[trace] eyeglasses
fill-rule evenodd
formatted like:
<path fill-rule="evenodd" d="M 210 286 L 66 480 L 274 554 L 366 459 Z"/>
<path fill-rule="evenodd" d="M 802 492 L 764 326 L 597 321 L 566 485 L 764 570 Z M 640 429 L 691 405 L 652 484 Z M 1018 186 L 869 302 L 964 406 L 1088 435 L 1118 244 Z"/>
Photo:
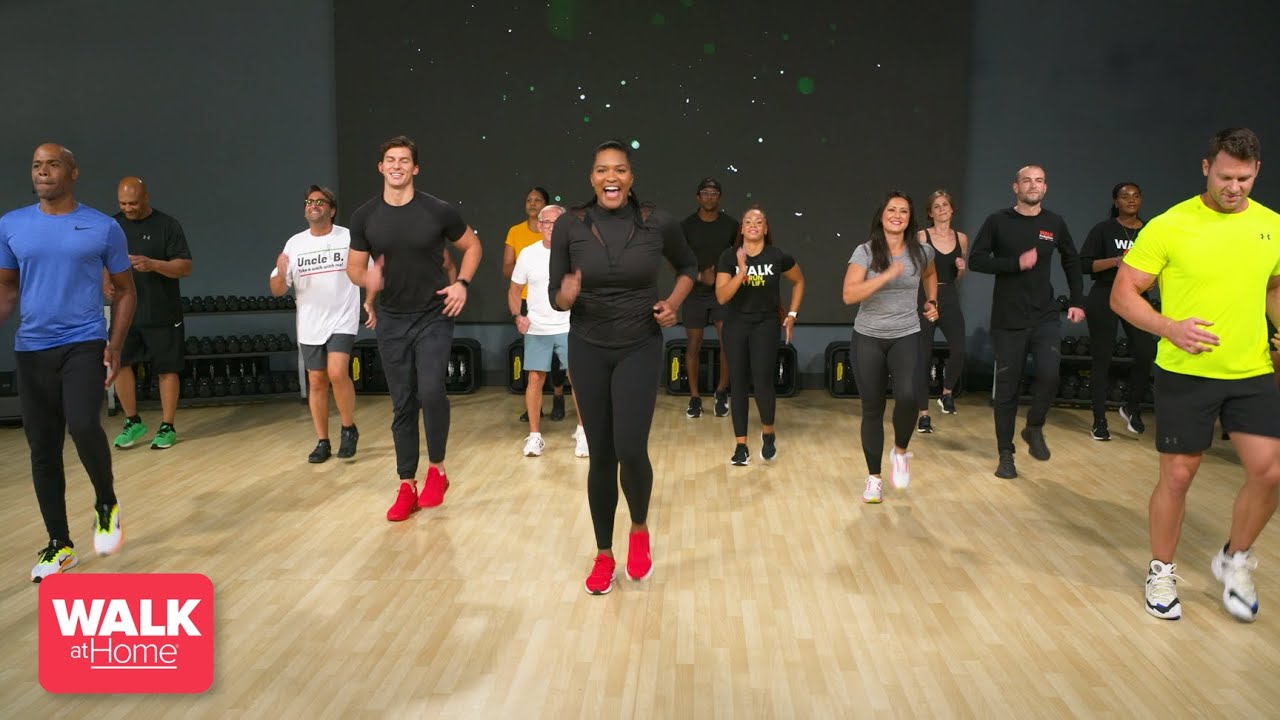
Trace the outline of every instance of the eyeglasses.
<path fill-rule="evenodd" d="M 536 222 L 540 225 L 554 225 L 555 221 L 553 220 L 539 220 Z"/>
<path fill-rule="evenodd" d="M 304 206 L 324 206 L 328 204 L 328 201 L 325 199 L 306 199 L 304 202 Z"/>
<path fill-rule="evenodd" d="M 702 190 L 698 192 L 698 196 L 707 197 L 717 197 L 721 196 L 721 192 L 714 190 Z"/>

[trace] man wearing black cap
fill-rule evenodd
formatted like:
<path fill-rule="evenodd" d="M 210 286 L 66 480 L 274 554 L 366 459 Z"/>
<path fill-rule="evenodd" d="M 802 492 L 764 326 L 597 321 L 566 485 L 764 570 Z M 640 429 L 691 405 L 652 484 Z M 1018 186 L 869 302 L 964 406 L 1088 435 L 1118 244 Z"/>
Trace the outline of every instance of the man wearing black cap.
<path fill-rule="evenodd" d="M 738 234 L 738 223 L 725 215 L 720 207 L 722 188 L 717 180 L 707 177 L 699 183 L 697 193 L 698 210 L 681 222 L 685 236 L 697 260 L 698 277 L 682 308 L 684 325 L 688 341 L 686 364 L 691 398 L 686 414 L 690 418 L 700 417 L 702 412 L 698 383 L 700 364 L 699 356 L 705 327 L 713 323 L 720 338 L 723 326 L 723 308 L 717 301 L 715 295 L 715 264 L 722 252 L 733 245 Z M 726 356 L 722 348 L 719 358 L 720 366 L 719 380 L 715 389 L 715 416 L 722 417 L 729 413 L 727 388 L 729 373 Z"/>

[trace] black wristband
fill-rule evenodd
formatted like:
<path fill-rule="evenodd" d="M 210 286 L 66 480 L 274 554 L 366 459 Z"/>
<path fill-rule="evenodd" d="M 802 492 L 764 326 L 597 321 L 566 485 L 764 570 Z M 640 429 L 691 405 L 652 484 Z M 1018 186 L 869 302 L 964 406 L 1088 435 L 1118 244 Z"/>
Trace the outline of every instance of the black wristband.
<path fill-rule="evenodd" d="M 458 277 L 457 282 L 462 284 L 465 288 L 469 288 L 470 282 L 466 279 Z"/>

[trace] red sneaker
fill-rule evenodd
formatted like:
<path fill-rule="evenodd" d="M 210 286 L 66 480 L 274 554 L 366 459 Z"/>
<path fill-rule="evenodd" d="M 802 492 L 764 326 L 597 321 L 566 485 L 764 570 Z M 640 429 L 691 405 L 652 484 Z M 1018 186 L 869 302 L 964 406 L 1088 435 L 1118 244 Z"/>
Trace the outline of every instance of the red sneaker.
<path fill-rule="evenodd" d="M 611 591 L 616 571 L 616 560 L 602 553 L 595 558 L 592 571 L 585 583 L 585 589 L 589 594 L 598 595 L 606 594 Z"/>
<path fill-rule="evenodd" d="M 418 495 L 415 485 L 410 482 L 401 482 L 395 503 L 387 510 L 387 520 L 394 522 L 405 521 L 409 516 L 418 509 Z"/>
<path fill-rule="evenodd" d="M 629 537 L 629 548 L 626 567 L 627 576 L 634 581 L 646 580 L 652 573 L 653 567 L 650 551 L 649 534 L 645 531 L 637 531 L 631 533 Z"/>
<path fill-rule="evenodd" d="M 431 467 L 426 476 L 423 489 L 418 498 L 418 508 L 427 508 L 441 505 L 449 485 L 447 476 L 439 472 L 435 467 Z"/>

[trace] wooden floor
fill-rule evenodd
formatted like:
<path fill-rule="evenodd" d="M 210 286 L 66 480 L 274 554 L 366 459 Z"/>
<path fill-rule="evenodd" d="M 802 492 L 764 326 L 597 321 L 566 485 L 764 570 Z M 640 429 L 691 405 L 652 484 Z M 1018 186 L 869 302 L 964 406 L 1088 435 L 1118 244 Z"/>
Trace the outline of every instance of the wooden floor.
<path fill-rule="evenodd" d="M 572 457 L 571 422 L 546 423 L 547 451 L 541 459 L 524 459 L 517 398 L 489 389 L 454 400 L 448 469 L 453 484 L 444 505 L 393 525 L 383 519 L 396 487 L 387 398 L 361 396 L 357 419 L 364 435 L 356 460 L 306 464 L 314 439 L 305 407 L 292 403 L 190 410 L 179 414 L 180 443 L 170 451 L 116 451 L 115 467 L 127 538 L 123 554 L 102 560 L 84 552 L 77 572 L 200 572 L 212 579 L 217 596 L 215 683 L 200 696 L 52 696 L 37 684 L 36 588 L 28 572 L 45 540 L 30 482 L 28 455 L 21 429 L 0 431 L 0 716 L 124 718 L 247 717 L 669 718 L 842 717 L 1274 717 L 1280 704 L 1280 562 L 1271 530 L 1257 544 L 1260 620 L 1243 626 L 1224 614 L 1208 560 L 1226 538 L 1231 501 L 1242 473 L 1227 445 L 1212 449 L 1191 496 L 1179 560 L 1185 618 L 1176 624 L 1148 617 L 1140 600 L 1147 558 L 1146 506 L 1157 463 L 1149 437 L 1135 440 L 1114 418 L 1115 442 L 1091 442 L 1087 411 L 1054 409 L 1047 432 L 1054 459 L 1039 464 L 1019 448 L 1019 480 L 996 480 L 991 412 L 981 398 L 965 398 L 956 416 L 935 415 L 936 434 L 914 437 L 913 484 L 874 507 L 859 502 L 866 470 L 858 440 L 858 403 L 811 391 L 779 402 L 779 459 L 731 468 L 732 432 L 728 418 L 685 419 L 683 398 L 660 396 L 650 448 L 656 472 L 650 523 L 656 572 L 642 584 L 623 580 L 609 596 L 589 597 L 581 587 L 595 550 L 584 488 L 588 462 Z M 73 539 L 90 549 L 91 489 L 68 442 L 67 461 Z M 617 548 L 625 555 L 626 506 L 619 506 Z"/>

